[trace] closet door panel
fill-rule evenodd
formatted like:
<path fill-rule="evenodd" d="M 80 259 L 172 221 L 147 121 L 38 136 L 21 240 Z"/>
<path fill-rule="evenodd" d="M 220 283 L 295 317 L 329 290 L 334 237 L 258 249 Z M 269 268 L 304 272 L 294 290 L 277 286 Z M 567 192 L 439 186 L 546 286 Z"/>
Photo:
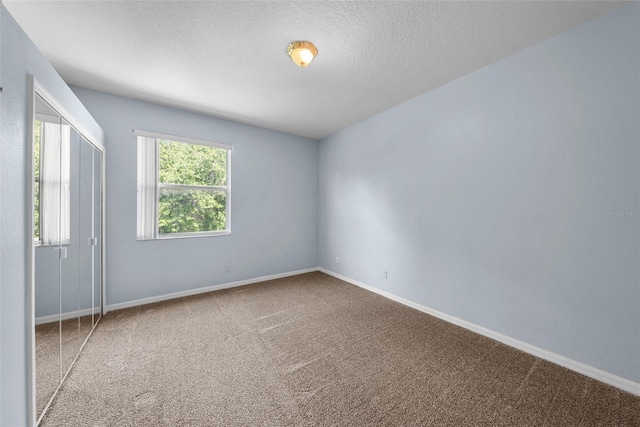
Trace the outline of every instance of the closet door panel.
<path fill-rule="evenodd" d="M 93 179 L 93 146 L 86 139 L 80 138 L 79 172 L 79 197 L 78 201 L 79 213 L 79 240 L 78 244 L 79 254 L 79 287 L 78 291 L 80 336 L 82 340 L 88 336 L 93 326 L 93 256 L 93 246 L 94 242 L 93 195 L 94 186 Z"/>
<path fill-rule="evenodd" d="M 63 375 L 68 371 L 77 355 L 83 340 L 80 333 L 79 311 L 80 307 L 80 267 L 82 250 L 80 244 L 80 135 L 71 127 L 70 132 L 70 173 L 67 185 L 69 189 L 69 237 L 66 244 L 62 244 L 61 275 L 61 357 Z"/>
<path fill-rule="evenodd" d="M 102 154 L 95 146 L 93 149 L 93 172 L 92 176 L 93 182 L 93 200 L 92 204 L 93 220 L 93 231 L 94 243 L 92 255 L 93 277 L 93 320 L 94 326 L 101 317 L 102 295 L 102 246 L 103 242 L 102 227 Z"/>
<path fill-rule="evenodd" d="M 61 159 L 68 151 L 62 142 L 62 118 L 41 97 L 37 96 L 35 102 L 33 133 L 34 239 L 34 293 L 35 341 L 36 413 L 39 418 L 61 381 L 60 344 L 60 309 L 61 241 L 62 183 L 64 175 Z"/>

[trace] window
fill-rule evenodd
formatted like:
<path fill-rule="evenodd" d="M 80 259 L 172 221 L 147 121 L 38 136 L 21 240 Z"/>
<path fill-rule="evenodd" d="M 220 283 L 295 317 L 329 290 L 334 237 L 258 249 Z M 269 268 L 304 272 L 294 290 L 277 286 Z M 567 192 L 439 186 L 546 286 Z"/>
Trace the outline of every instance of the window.
<path fill-rule="evenodd" d="M 137 238 L 141 240 L 163 238 L 220 235 L 230 235 L 230 172 L 231 145 L 196 140 L 136 130 L 137 141 Z"/>
<path fill-rule="evenodd" d="M 60 117 L 43 114 L 38 114 L 34 122 L 34 175 L 35 179 L 34 222 L 34 238 L 36 243 L 44 246 L 51 245 L 69 244 L 70 240 L 70 151 L 71 127 L 67 124 L 60 123 Z"/>

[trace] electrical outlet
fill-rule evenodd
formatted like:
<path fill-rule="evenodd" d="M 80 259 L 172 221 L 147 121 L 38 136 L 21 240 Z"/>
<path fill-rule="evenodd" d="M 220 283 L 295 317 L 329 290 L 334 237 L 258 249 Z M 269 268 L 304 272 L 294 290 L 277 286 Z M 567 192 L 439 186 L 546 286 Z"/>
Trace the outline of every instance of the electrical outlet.
<path fill-rule="evenodd" d="M 336 257 L 335 260 L 336 264 L 337 263 L 341 262 L 339 261 L 339 257 Z"/>
<path fill-rule="evenodd" d="M 230 272 L 231 268 L 230 269 L 230 264 L 225 264 L 225 272 Z"/>
<path fill-rule="evenodd" d="M 389 272 L 385 271 L 383 273 L 383 279 L 388 279 L 388 273 Z"/>

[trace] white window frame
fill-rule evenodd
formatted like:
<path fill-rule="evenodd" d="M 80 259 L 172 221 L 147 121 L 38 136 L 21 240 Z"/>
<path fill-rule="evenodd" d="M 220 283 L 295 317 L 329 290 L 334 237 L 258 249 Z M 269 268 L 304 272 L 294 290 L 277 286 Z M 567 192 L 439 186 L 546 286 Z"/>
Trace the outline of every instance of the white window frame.
<path fill-rule="evenodd" d="M 231 162 L 232 146 L 233 145 L 142 130 L 134 129 L 133 132 L 136 137 L 137 155 L 137 240 L 157 240 L 199 237 L 222 236 L 231 235 Z M 226 193 L 225 215 L 226 219 L 226 229 L 219 231 L 210 231 L 160 234 L 158 228 L 158 209 L 160 192 L 160 188 L 189 189 L 219 191 Z M 195 145 L 200 145 L 224 149 L 227 151 L 226 186 L 208 186 L 160 183 L 159 144 L 158 140 L 164 140 Z M 142 156 L 154 156 L 154 159 L 148 159 L 149 164 L 145 167 Z M 149 171 L 148 165 L 154 160 L 153 171 Z M 145 184 L 145 180 L 149 181 L 150 176 L 154 176 L 153 182 Z M 143 147 L 143 144 L 153 144 L 153 148 Z M 154 206 L 149 206 L 152 201 Z"/>

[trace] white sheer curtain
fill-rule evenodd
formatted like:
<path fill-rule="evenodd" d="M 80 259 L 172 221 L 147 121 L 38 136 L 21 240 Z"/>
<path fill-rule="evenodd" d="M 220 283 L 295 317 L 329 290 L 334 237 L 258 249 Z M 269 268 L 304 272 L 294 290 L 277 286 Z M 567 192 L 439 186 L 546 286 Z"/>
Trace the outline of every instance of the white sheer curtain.
<path fill-rule="evenodd" d="M 40 177 L 41 193 L 41 219 L 40 236 L 43 245 L 50 245 L 65 244 L 70 242 L 70 126 L 47 122 L 42 122 L 41 130 L 42 152 Z"/>
<path fill-rule="evenodd" d="M 157 225 L 157 219 L 156 206 L 158 174 L 158 151 L 156 139 L 143 136 L 137 136 L 137 207 L 138 211 L 137 220 L 137 239 L 152 239 L 156 237 Z"/>

